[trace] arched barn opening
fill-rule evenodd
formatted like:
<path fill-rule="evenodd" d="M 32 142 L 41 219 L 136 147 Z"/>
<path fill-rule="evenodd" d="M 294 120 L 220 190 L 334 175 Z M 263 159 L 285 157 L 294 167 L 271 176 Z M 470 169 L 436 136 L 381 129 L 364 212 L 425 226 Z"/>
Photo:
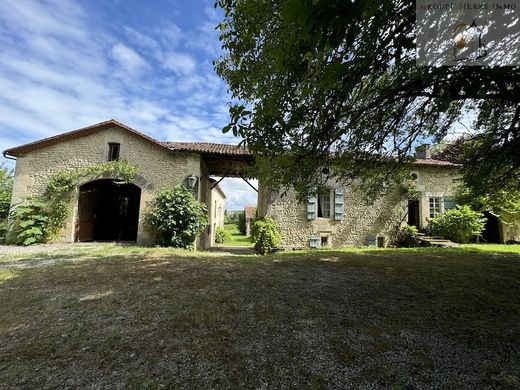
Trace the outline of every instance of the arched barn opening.
<path fill-rule="evenodd" d="M 78 219 L 76 237 L 76 241 L 136 241 L 137 235 L 141 190 L 137 185 L 110 179 L 101 179 L 84 184 L 79 188 Z"/>
<path fill-rule="evenodd" d="M 482 234 L 482 238 L 488 243 L 501 243 L 500 234 L 500 222 L 497 216 L 496 216 L 486 211 L 483 213 L 486 220 L 485 228 Z"/>

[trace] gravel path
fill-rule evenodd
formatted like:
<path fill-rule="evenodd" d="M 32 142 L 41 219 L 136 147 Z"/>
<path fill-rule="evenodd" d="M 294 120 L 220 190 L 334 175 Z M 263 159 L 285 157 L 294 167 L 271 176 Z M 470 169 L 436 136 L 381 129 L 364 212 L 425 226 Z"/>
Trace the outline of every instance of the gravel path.
<path fill-rule="evenodd" d="M 41 244 L 29 246 L 2 245 L 0 245 L 0 254 L 10 254 L 14 255 L 23 254 L 31 254 L 52 253 L 61 250 L 69 249 L 74 248 L 82 248 L 94 245 L 98 245 L 100 244 L 70 243 L 62 243 L 60 244 Z"/>

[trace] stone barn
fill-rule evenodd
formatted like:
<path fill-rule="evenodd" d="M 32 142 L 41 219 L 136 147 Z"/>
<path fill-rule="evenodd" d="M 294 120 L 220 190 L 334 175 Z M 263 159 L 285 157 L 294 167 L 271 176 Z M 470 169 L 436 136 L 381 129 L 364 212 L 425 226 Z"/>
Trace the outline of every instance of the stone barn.
<path fill-rule="evenodd" d="M 49 176 L 58 171 L 91 166 L 110 160 L 124 159 L 137 168 L 137 175 L 132 183 L 123 183 L 119 178 L 105 175 L 89 181 L 77 183 L 70 205 L 71 215 L 61 231 L 58 241 L 64 242 L 87 241 L 134 241 L 142 245 L 155 244 L 154 236 L 144 221 L 150 202 L 162 187 L 184 184 L 192 188 L 197 199 L 207 205 L 210 223 L 197 241 L 198 248 L 208 248 L 213 244 L 215 231 L 223 217 L 225 196 L 211 177 L 246 177 L 248 168 L 254 164 L 254 156 L 245 148 L 234 145 L 191 142 L 161 142 L 114 120 L 104 122 L 6 150 L 4 156 L 16 160 L 12 206 L 16 205 L 23 197 L 41 193 Z M 288 190 L 284 197 L 259 182 L 257 208 L 258 217 L 271 216 L 278 225 L 283 239 L 282 246 L 288 248 L 360 246 L 365 245 L 386 245 L 396 227 L 405 223 L 425 228 L 431 218 L 455 206 L 453 198 L 458 174 L 458 165 L 436 160 L 427 155 L 422 155 L 408 167 L 411 179 L 420 196 L 414 200 L 406 200 L 397 188 L 369 204 L 349 187 L 331 180 L 308 197 L 304 204 L 297 202 L 294 191 Z M 495 241 L 520 240 L 520 225 L 516 219 L 507 223 L 490 217 L 486 236 Z M 246 215 L 253 217 L 247 210 Z"/>

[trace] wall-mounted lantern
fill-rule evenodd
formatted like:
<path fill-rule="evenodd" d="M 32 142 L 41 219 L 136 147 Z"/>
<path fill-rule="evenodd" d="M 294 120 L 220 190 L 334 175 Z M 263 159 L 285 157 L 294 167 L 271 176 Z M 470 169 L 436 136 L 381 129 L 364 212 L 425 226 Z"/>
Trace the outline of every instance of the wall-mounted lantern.
<path fill-rule="evenodd" d="M 187 183 L 189 188 L 195 188 L 196 184 L 197 184 L 198 178 L 193 174 L 191 174 L 191 175 L 187 177 Z"/>

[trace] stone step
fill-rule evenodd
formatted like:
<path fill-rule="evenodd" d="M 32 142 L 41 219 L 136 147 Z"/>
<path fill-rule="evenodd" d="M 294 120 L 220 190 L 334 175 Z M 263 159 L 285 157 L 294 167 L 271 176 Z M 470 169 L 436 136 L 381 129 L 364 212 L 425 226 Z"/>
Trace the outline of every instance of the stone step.
<path fill-rule="evenodd" d="M 426 244 L 427 246 L 440 247 L 456 247 L 459 245 L 458 244 L 446 239 L 442 238 L 443 237 L 429 236 L 423 233 L 421 234 L 417 234 L 417 236 L 420 242 Z"/>

